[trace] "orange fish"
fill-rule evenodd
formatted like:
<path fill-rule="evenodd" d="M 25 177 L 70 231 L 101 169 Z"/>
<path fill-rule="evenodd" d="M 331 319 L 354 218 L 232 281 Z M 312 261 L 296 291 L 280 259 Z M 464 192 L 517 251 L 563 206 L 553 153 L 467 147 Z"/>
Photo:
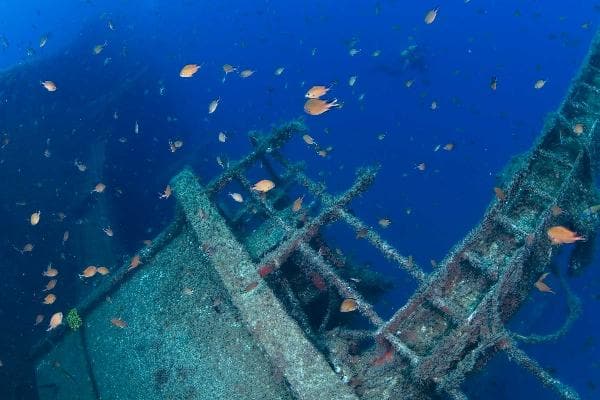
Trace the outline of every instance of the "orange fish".
<path fill-rule="evenodd" d="M 56 287 L 57 280 L 55 279 L 51 279 L 47 284 L 45 289 L 42 290 L 44 291 L 48 291 L 54 289 L 55 285 Z"/>
<path fill-rule="evenodd" d="M 437 16 L 439 11 L 439 7 L 437 7 L 427 12 L 424 18 L 424 22 L 429 25 L 433 23 L 435 20 Z"/>
<path fill-rule="evenodd" d="M 110 273 L 109 269 L 107 267 L 101 266 L 99 267 L 97 267 L 97 271 L 100 275 L 104 276 Z"/>
<path fill-rule="evenodd" d="M 293 202 L 292 209 L 293 212 L 298 212 L 302 207 L 303 200 L 304 196 L 300 196 Z"/>
<path fill-rule="evenodd" d="M 556 245 L 561 244 L 568 244 L 573 243 L 577 241 L 584 241 L 587 239 L 583 236 L 579 236 L 574 232 L 562 226 L 553 226 L 547 230 L 547 234 L 552 244 Z"/>
<path fill-rule="evenodd" d="M 53 294 L 49 294 L 47 295 L 46 295 L 42 303 L 46 305 L 48 305 L 53 304 L 56 300 L 56 296 Z"/>
<path fill-rule="evenodd" d="M 100 182 L 96 184 L 94 188 L 91 192 L 94 193 L 103 193 L 106 187 L 107 186 L 103 183 Z"/>
<path fill-rule="evenodd" d="M 318 99 L 313 99 L 311 98 L 306 101 L 304 105 L 304 110 L 307 114 L 315 116 L 320 115 L 328 111 L 332 108 L 336 107 L 337 108 L 341 107 L 341 104 L 335 99 L 330 102 L 324 100 Z"/>
<path fill-rule="evenodd" d="M 142 265 L 141 259 L 139 255 L 135 255 L 131 260 L 130 263 L 130 267 L 129 265 L 128 271 L 137 268 L 141 263 Z"/>
<path fill-rule="evenodd" d="M 126 322 L 120 318 L 119 318 L 113 317 L 115 318 L 111 318 L 111 322 L 113 325 L 122 329 L 127 327 L 128 326 Z"/>
<path fill-rule="evenodd" d="M 78 275 L 81 278 L 90 278 L 94 276 L 97 272 L 97 267 L 95 266 L 89 266 L 85 268 L 82 273 Z"/>
<path fill-rule="evenodd" d="M 354 311 L 358 309 L 358 305 L 355 299 L 349 298 L 343 301 L 340 306 L 340 312 L 341 312 L 345 313 Z"/>
<path fill-rule="evenodd" d="M 38 224 L 40 220 L 41 212 L 39 211 L 32 213 L 30 217 L 30 223 L 33 227 L 34 226 Z"/>
<path fill-rule="evenodd" d="M 258 192 L 265 193 L 273 189 L 275 186 L 274 182 L 271 181 L 266 179 L 264 179 L 259 181 L 251 188 L 254 190 Z"/>
<path fill-rule="evenodd" d="M 46 80 L 47 81 L 42 81 L 41 84 L 47 91 L 51 92 L 55 92 L 57 89 L 57 88 L 56 84 L 52 81 Z"/>
<path fill-rule="evenodd" d="M 159 193 L 159 199 L 167 199 L 171 196 L 172 192 L 170 185 L 167 185 L 163 193 Z"/>
<path fill-rule="evenodd" d="M 541 292 L 550 293 L 555 294 L 555 293 L 544 281 L 544 280 L 547 276 L 550 273 L 545 273 L 541 275 L 541 276 L 534 284 L 535 287 Z"/>
<path fill-rule="evenodd" d="M 202 67 L 196 64 L 186 64 L 180 71 L 179 76 L 183 78 L 189 78 L 193 76 L 193 75 Z"/>
<path fill-rule="evenodd" d="M 49 326 L 47 330 L 48 331 L 52 330 L 56 328 L 62 324 L 63 316 L 62 312 L 58 312 L 54 314 L 53 314 L 50 320 Z"/>
<path fill-rule="evenodd" d="M 53 269 L 50 263 L 47 268 L 42 274 L 43 276 L 50 277 L 54 277 L 58 275 L 58 270 L 54 268 Z"/>
<path fill-rule="evenodd" d="M 313 86 L 306 92 L 305 97 L 311 99 L 317 99 L 321 97 L 327 93 L 331 88 L 331 87 L 332 86 L 328 87 L 320 85 L 318 86 Z"/>

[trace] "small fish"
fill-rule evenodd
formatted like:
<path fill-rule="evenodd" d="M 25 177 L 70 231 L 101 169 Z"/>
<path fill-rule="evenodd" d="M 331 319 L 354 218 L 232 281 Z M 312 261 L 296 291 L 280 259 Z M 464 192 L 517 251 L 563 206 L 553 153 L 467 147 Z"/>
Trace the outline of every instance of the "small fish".
<path fill-rule="evenodd" d="M 578 123 L 573 126 L 573 133 L 578 136 L 584 133 L 585 128 L 583 124 L 579 123 Z"/>
<path fill-rule="evenodd" d="M 433 111 L 437 110 L 438 106 L 438 105 L 437 101 L 433 100 L 435 101 L 432 101 L 430 105 L 430 109 Z"/>
<path fill-rule="evenodd" d="M 80 172 L 85 172 L 87 170 L 87 166 L 85 164 L 78 160 L 75 160 L 74 164 Z"/>
<path fill-rule="evenodd" d="M 40 314 L 36 315 L 34 326 L 36 326 L 40 324 L 44 319 L 44 315 Z"/>
<path fill-rule="evenodd" d="M 229 195 L 233 200 L 239 203 L 242 203 L 244 200 L 241 194 L 237 193 L 231 193 L 230 191 Z"/>
<path fill-rule="evenodd" d="M 379 220 L 378 223 L 381 227 L 385 229 L 386 228 L 391 224 L 391 220 L 387 218 L 383 218 Z"/>
<path fill-rule="evenodd" d="M 223 132 L 219 132 L 218 137 L 219 142 L 224 143 L 227 141 L 227 135 Z"/>
<path fill-rule="evenodd" d="M 363 50 L 361 49 L 351 48 L 349 51 L 349 55 L 353 57 L 354 56 L 358 54 Z"/>
<path fill-rule="evenodd" d="M 446 151 L 452 151 L 454 149 L 455 145 L 454 143 L 448 143 L 444 145 L 443 148 Z"/>
<path fill-rule="evenodd" d="M 292 205 L 292 211 L 294 212 L 298 212 L 302 208 L 304 196 L 300 196 L 295 200 L 294 201 Z"/>
<path fill-rule="evenodd" d="M 45 35 L 41 37 L 39 43 L 39 47 L 42 48 L 46 45 L 48 40 L 48 36 L 46 35 Z"/>
<path fill-rule="evenodd" d="M 50 331 L 56 328 L 62 324 L 63 318 L 63 313 L 61 312 L 57 312 L 51 316 L 49 324 L 47 331 Z"/>
<path fill-rule="evenodd" d="M 437 17 L 439 9 L 439 7 L 435 7 L 437 8 L 432 9 L 426 13 L 425 17 L 424 18 L 424 22 L 429 25 L 433 23 Z"/>
<path fill-rule="evenodd" d="M 97 267 L 95 266 L 89 266 L 85 268 L 82 273 L 78 275 L 81 278 L 90 278 L 94 276 L 97 272 Z"/>
<path fill-rule="evenodd" d="M 541 275 L 541 276 L 534 284 L 535 287 L 541 292 L 550 293 L 555 294 L 555 293 L 544 281 L 544 280 L 548 275 L 550 273 L 545 273 Z"/>
<path fill-rule="evenodd" d="M 20 251 L 21 253 L 25 253 L 32 252 L 34 245 L 30 243 L 26 243 Z"/>
<path fill-rule="evenodd" d="M 140 128 L 138 121 L 136 119 L 134 127 L 134 132 L 135 134 L 139 134 Z"/>
<path fill-rule="evenodd" d="M 319 99 L 309 98 L 304 105 L 304 110 L 307 114 L 315 116 L 320 115 L 328 111 L 332 108 L 340 108 L 341 104 L 335 99 L 330 102 L 323 100 Z"/>
<path fill-rule="evenodd" d="M 163 192 L 164 193 L 159 193 L 159 199 L 167 199 L 171 196 L 172 192 L 170 185 L 167 185 Z"/>
<path fill-rule="evenodd" d="M 405 81 L 405 87 L 408 88 L 412 87 L 415 81 L 413 79 Z"/>
<path fill-rule="evenodd" d="M 111 227 L 109 226 L 110 227 L 102 228 L 102 229 L 105 234 L 110 237 L 113 237 L 114 233 Z"/>
<path fill-rule="evenodd" d="M 43 288 L 43 291 L 49 291 L 55 288 L 56 284 L 57 284 L 57 280 L 55 279 L 53 279 L 49 281 L 46 286 L 44 290 Z"/>
<path fill-rule="evenodd" d="M 547 80 L 539 79 L 534 84 L 534 89 L 539 90 L 543 88 L 547 82 Z"/>
<path fill-rule="evenodd" d="M 491 78 L 490 85 L 491 90 L 496 91 L 497 89 L 498 82 L 497 77 L 494 76 Z"/>
<path fill-rule="evenodd" d="M 255 72 L 254 70 L 246 69 L 244 70 L 242 70 L 239 74 L 241 78 L 247 78 L 253 75 Z"/>
<path fill-rule="evenodd" d="M 560 207 L 556 205 L 555 205 L 551 207 L 551 212 L 553 216 L 557 216 L 562 214 L 563 213 L 563 209 Z"/>
<path fill-rule="evenodd" d="M 140 265 L 142 264 L 141 258 L 139 254 L 138 256 L 137 254 L 131 259 L 130 264 L 128 270 L 129 271 L 136 268 Z"/>
<path fill-rule="evenodd" d="M 69 234 L 70 235 L 68 230 L 66 230 L 63 234 L 62 242 L 63 246 L 69 238 Z"/>
<path fill-rule="evenodd" d="M 119 328 L 123 329 L 127 327 L 128 325 L 123 319 L 115 317 L 114 317 L 110 319 L 111 323 L 111 324 Z"/>
<path fill-rule="evenodd" d="M 317 99 L 321 97 L 327 93 L 331 88 L 331 86 L 328 87 L 320 85 L 316 85 L 318 86 L 312 86 L 305 94 L 305 98 L 313 99 Z"/>
<path fill-rule="evenodd" d="M 279 76 L 281 76 L 285 69 L 284 67 L 280 67 L 275 70 L 274 75 Z"/>
<path fill-rule="evenodd" d="M 55 277 L 59 274 L 58 270 L 52 267 L 51 264 L 49 264 L 44 272 L 42 272 L 42 275 L 46 277 Z"/>
<path fill-rule="evenodd" d="M 553 226 L 547 230 L 547 235 L 550 240 L 552 244 L 556 245 L 561 244 L 569 244 L 574 243 L 578 241 L 585 241 L 586 239 L 584 236 L 579 236 L 574 232 L 562 226 Z"/>
<path fill-rule="evenodd" d="M 99 266 L 98 268 L 97 266 L 97 273 L 98 273 L 103 276 L 104 276 L 110 273 L 109 269 L 108 268 L 103 266 Z"/>
<path fill-rule="evenodd" d="M 356 76 L 351 76 L 348 81 L 349 86 L 352 87 L 354 86 L 356 82 L 358 77 L 355 75 Z"/>
<path fill-rule="evenodd" d="M 358 305 L 355 299 L 350 298 L 346 298 L 348 299 L 343 300 L 340 306 L 340 312 L 345 313 L 354 311 L 358 309 Z"/>
<path fill-rule="evenodd" d="M 103 193 L 106 188 L 106 185 L 100 182 L 101 183 L 97 183 L 91 192 L 92 193 Z"/>
<path fill-rule="evenodd" d="M 182 148 L 183 144 L 183 141 L 179 140 L 173 141 L 169 140 L 169 148 L 172 153 L 176 152 L 178 149 Z"/>
<path fill-rule="evenodd" d="M 46 81 L 42 81 L 41 84 L 46 90 L 50 92 L 54 92 L 57 90 L 57 86 L 56 85 L 53 81 L 47 80 Z"/>
<path fill-rule="evenodd" d="M 254 190 L 258 192 L 265 193 L 273 189 L 275 186 L 274 182 L 271 181 L 266 179 L 264 179 L 259 181 L 251 188 Z"/>
<path fill-rule="evenodd" d="M 183 78 L 191 78 L 201 67 L 200 65 L 194 64 L 187 64 L 183 67 L 182 67 L 179 73 L 179 76 Z"/>
<path fill-rule="evenodd" d="M 426 169 L 426 163 L 423 162 L 418 164 L 414 167 L 420 171 L 425 171 Z"/>
<path fill-rule="evenodd" d="M 226 75 L 233 72 L 237 70 L 235 67 L 229 64 L 224 64 L 222 68 L 224 72 Z"/>
<path fill-rule="evenodd" d="M 220 100 L 220 98 L 214 99 L 216 100 L 211 101 L 208 107 L 208 113 L 211 114 L 215 112 L 219 104 Z"/>
<path fill-rule="evenodd" d="M 303 141 L 307 144 L 310 145 L 314 145 L 316 144 L 314 140 L 310 135 L 306 134 L 302 136 Z"/>
<path fill-rule="evenodd" d="M 193 294 L 194 292 L 194 290 L 193 289 L 188 287 L 184 287 L 182 291 L 185 295 L 189 295 L 188 296 Z"/>
<path fill-rule="evenodd" d="M 107 41 L 106 40 L 103 44 L 99 44 L 93 47 L 92 51 L 94 55 L 97 55 L 101 53 L 107 45 Z"/>
<path fill-rule="evenodd" d="M 56 295 L 52 294 L 47 294 L 44 298 L 44 299 L 42 303 L 46 305 L 50 305 L 54 303 L 56 300 Z"/>
<path fill-rule="evenodd" d="M 40 220 L 41 212 L 39 211 L 32 213 L 30 217 L 30 223 L 33 227 L 34 226 L 38 224 Z"/>

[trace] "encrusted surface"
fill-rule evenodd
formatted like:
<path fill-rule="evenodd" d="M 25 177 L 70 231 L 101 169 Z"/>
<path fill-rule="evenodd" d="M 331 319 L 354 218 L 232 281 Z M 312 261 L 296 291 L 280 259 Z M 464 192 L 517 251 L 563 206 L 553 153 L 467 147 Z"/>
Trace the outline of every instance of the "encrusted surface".
<path fill-rule="evenodd" d="M 85 317 L 83 330 L 79 333 L 69 333 L 37 365 L 40 399 L 56 399 L 52 389 L 44 388 L 46 384 L 56 385 L 60 399 L 208 399 L 287 399 L 291 397 L 282 380 L 275 378 L 271 364 L 242 323 L 240 317 L 220 282 L 199 250 L 193 234 L 185 226 L 179 235 L 143 266 L 112 295 Z M 111 324 L 111 318 L 120 318 L 128 324 L 124 329 Z M 87 352 L 89 363 L 83 358 Z M 57 361 L 63 369 L 55 367 Z"/>

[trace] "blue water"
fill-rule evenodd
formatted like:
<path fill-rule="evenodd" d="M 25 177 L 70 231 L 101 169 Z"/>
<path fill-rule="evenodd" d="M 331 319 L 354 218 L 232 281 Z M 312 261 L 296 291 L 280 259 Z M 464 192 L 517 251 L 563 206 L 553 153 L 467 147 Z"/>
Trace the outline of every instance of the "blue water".
<path fill-rule="evenodd" d="M 14 96 L 41 114 L 16 116 L 24 121 L 44 120 L 44 132 L 20 132 L 16 124 L 0 121 L 0 132 L 10 135 L 11 143 L 0 152 L 3 179 L 1 249 L 0 356 L 0 397 L 36 399 L 32 367 L 26 356 L 31 345 L 43 338 L 44 330 L 31 325 L 39 312 L 42 284 L 38 272 L 51 260 L 58 260 L 63 249 L 43 244 L 27 259 L 13 250 L 29 241 L 46 242 L 64 230 L 48 227 L 50 216 L 68 204 L 69 186 L 80 190 L 81 176 L 73 166 L 68 175 L 55 176 L 49 163 L 68 164 L 82 155 L 78 147 L 104 136 L 109 144 L 101 178 L 109 187 L 112 219 L 86 222 L 114 228 L 119 255 L 126 257 L 171 221 L 172 205 L 157 199 L 172 175 L 188 162 L 206 179 L 219 172 L 216 156 L 236 159 L 249 150 L 245 132 L 304 115 L 312 137 L 323 147 L 334 147 L 327 158 L 319 157 L 299 139 L 285 149 L 289 158 L 306 161 L 308 175 L 322 178 L 333 193 L 350 186 L 357 166 L 381 164 L 375 185 L 355 206 L 355 212 L 372 225 L 385 216 L 393 222 L 383 237 L 424 266 L 441 259 L 479 221 L 492 197 L 498 174 L 512 157 L 530 148 L 541 129 L 546 114 L 557 109 L 599 25 L 600 3 L 574 0 L 568 2 L 459 0 L 437 3 L 422 1 L 216 1 L 118 1 L 26 2 L 6 0 L 0 3 L 0 33 L 6 44 L 0 48 L 0 69 L 32 67 L 32 81 L 22 82 L 23 91 L 0 94 L 0 100 Z M 597 254 L 593 265 L 568 281 L 582 301 L 584 312 L 568 336 L 555 343 L 527 347 L 527 351 L 587 399 L 599 398 L 600 354 L 597 343 L 600 285 Z M 98 132 L 85 123 L 74 137 L 61 118 L 61 110 L 43 108 L 48 94 L 36 82 L 55 78 L 63 108 L 78 107 L 77 95 L 88 89 L 103 96 L 102 86 L 117 87 L 121 75 L 147 67 L 158 72 L 159 80 L 146 82 L 143 107 L 138 102 L 119 108 L 113 132 Z M 494 360 L 484 375 L 477 377 L 479 398 L 504 399 L 554 398 L 515 365 Z M 517 327 L 544 332 L 556 327 L 564 316 L 564 299 L 532 294 L 533 312 L 518 314 Z M 311 85 L 334 85 L 326 97 L 339 99 L 344 106 L 317 117 L 303 114 L 304 94 Z M 65 309 L 74 306 L 83 294 L 76 279 L 60 283 L 73 290 L 58 297 L 57 306 Z M 411 290 L 396 289 L 380 308 L 387 316 L 403 304 Z M 87 50 L 63 67 L 60 57 L 73 50 L 82 35 L 92 38 Z M 356 256 L 400 281 L 403 276 L 366 251 Z M 223 81 L 222 65 L 226 63 L 257 71 L 247 80 L 231 74 Z M 181 79 L 177 72 L 187 63 L 203 64 L 193 79 Z M 38 208 L 45 220 L 34 233 L 26 220 Z M 60 61 L 49 70 L 38 70 L 35 64 L 53 56 Z M 431 26 L 422 22 L 426 12 L 439 5 L 439 15 Z M 168 140 L 181 139 L 185 145 L 176 153 L 169 152 Z M 53 157 L 46 159 L 42 154 L 48 137 L 52 138 Z M 207 106 L 214 98 L 221 98 L 216 113 L 208 115 Z M 100 55 L 93 56 L 91 48 L 106 41 L 108 45 Z M 216 140 L 220 130 L 230 136 L 225 146 Z M 542 91 L 532 88 L 537 79 L 548 80 Z M 417 46 L 411 60 L 401 54 L 411 46 Z M 450 142 L 455 144 L 453 151 L 433 150 Z M 76 271 L 86 261 L 69 259 Z M 498 90 L 490 90 L 490 78 L 497 77 Z M 133 136 L 134 122 L 139 122 L 140 136 Z M 560 257 L 555 263 L 564 272 L 566 264 Z M 40 49 L 39 39 L 48 36 L 48 43 Z M 130 138 L 126 144 L 117 143 L 121 135 Z M 280 77 L 273 74 L 277 67 L 285 67 Z M 358 76 L 353 88 L 348 83 L 350 76 Z M 112 118 L 113 108 L 107 107 L 105 118 Z M 353 57 L 349 53 L 351 47 L 361 51 Z M 112 59 L 103 69 L 99 67 L 107 57 Z M 405 88 L 405 81 L 414 80 L 413 87 Z M 107 26 L 109 19 L 116 26 L 113 32 Z M 424 161 L 425 172 L 414 168 Z M 75 216 L 84 211 L 65 209 Z M 121 188 L 118 197 L 111 188 Z"/>

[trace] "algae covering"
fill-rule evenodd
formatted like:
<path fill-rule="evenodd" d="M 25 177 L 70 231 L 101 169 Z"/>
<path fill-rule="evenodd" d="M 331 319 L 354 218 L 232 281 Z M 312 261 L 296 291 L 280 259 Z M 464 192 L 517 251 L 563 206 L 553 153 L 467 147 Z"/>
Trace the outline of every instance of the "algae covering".
<path fill-rule="evenodd" d="M 85 316 L 85 324 L 79 331 L 67 334 L 38 364 L 36 370 L 40 399 L 203 399 L 229 399 L 233 398 L 256 399 L 272 398 L 283 399 L 291 398 L 282 380 L 273 379 L 272 366 L 240 321 L 239 313 L 233 306 L 219 281 L 198 248 L 198 244 L 188 228 L 183 228 L 179 234 L 136 274 L 135 278 L 125 281 L 116 292 Z M 127 324 L 121 328 L 111 323 L 117 317 Z"/>

